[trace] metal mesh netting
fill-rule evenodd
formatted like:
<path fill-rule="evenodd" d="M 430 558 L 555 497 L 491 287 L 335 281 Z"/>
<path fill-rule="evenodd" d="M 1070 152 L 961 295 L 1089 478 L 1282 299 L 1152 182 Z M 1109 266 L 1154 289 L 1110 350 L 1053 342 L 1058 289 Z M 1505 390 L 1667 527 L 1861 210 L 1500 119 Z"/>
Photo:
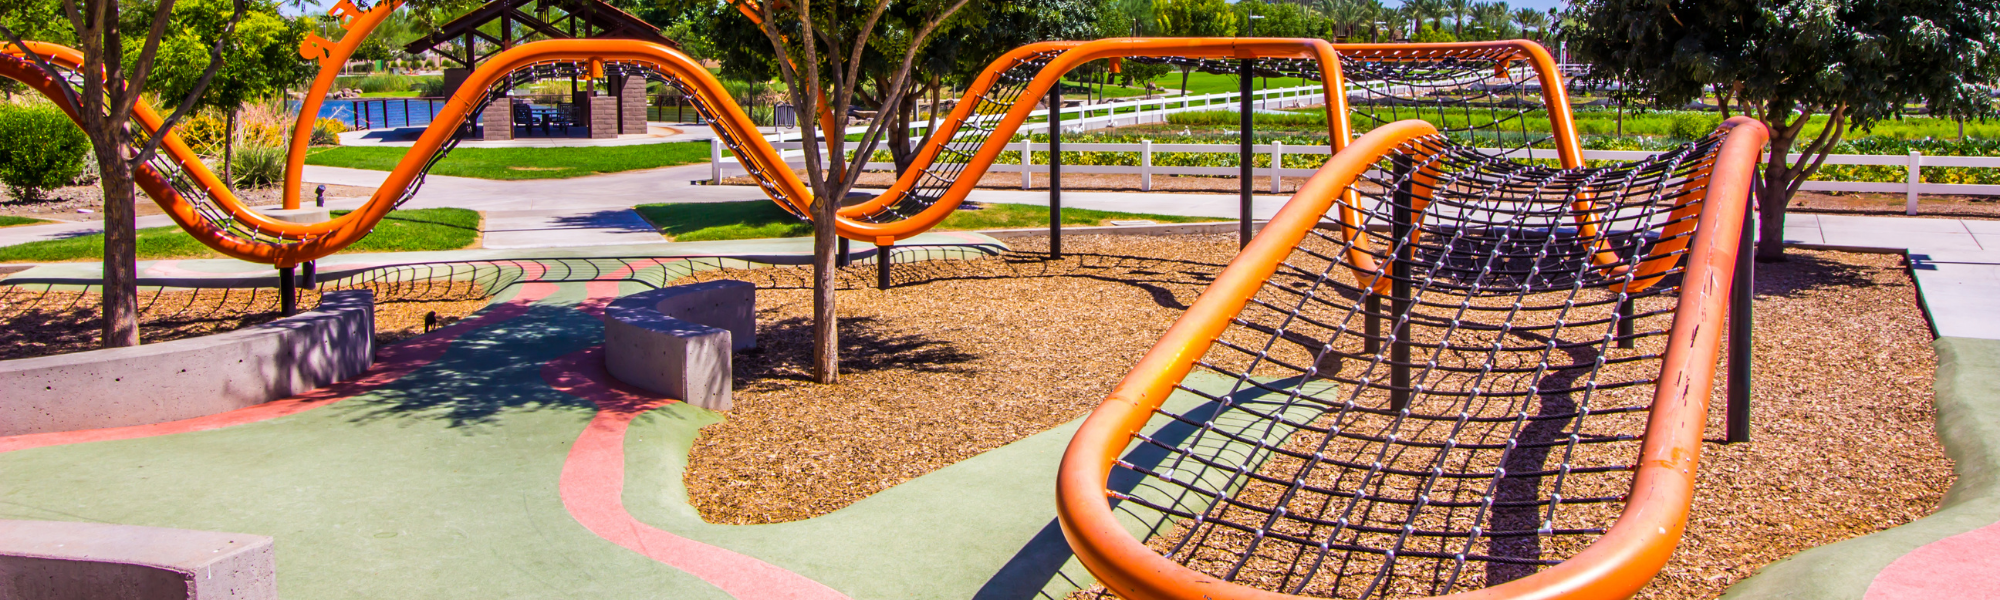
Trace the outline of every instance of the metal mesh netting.
<path fill-rule="evenodd" d="M 1704 178 L 1720 145 L 1719 135 L 1640 162 L 1612 167 L 1558 170 L 1503 160 L 1431 135 L 1402 145 L 1351 188 L 1360 199 L 1358 229 L 1328 217 L 1295 248 L 1178 387 L 1189 394 L 1155 411 L 1156 432 L 1140 433 L 1106 485 L 1118 511 L 1151 526 L 1146 545 L 1177 562 L 1225 580 L 1285 593 L 1348 599 L 1432 595 L 1482 588 L 1519 578 L 1571 556 L 1606 531 L 1620 512 L 1649 412 L 1687 245 L 1705 193 Z M 1598 225 L 1586 235 L 1578 221 Z"/>

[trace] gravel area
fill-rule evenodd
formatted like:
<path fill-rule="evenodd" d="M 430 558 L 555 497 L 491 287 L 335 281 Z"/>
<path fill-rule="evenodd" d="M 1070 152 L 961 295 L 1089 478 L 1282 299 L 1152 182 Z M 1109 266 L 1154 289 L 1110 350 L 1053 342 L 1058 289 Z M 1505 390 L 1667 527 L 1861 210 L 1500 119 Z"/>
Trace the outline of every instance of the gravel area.
<path fill-rule="evenodd" d="M 17 200 L 0 187 L 0 215 L 28 217 L 69 221 L 101 220 L 103 202 L 100 188 L 95 185 L 63 187 L 50 192 L 40 201 Z M 270 188 L 238 190 L 238 195 L 250 206 L 279 205 L 281 187 Z M 376 188 L 328 185 L 327 199 L 366 198 L 373 194 Z M 135 204 L 136 213 L 141 216 L 164 214 L 160 207 L 140 190 L 135 190 L 137 197 Z M 314 186 L 307 186 L 302 202 L 311 203 Z"/>
<path fill-rule="evenodd" d="M 52 355 L 99 349 L 101 299 L 97 292 L 48 291 L 42 286 L 0 286 L 0 360 Z M 236 330 L 279 318 L 279 295 L 267 288 L 179 290 L 140 289 L 142 342 L 162 342 Z M 424 286 L 376 289 L 375 325 L 377 345 L 385 345 L 424 333 L 425 317 L 435 311 L 440 325 L 450 324 L 485 305 L 487 295 L 467 281 Z M 303 311 L 317 305 L 319 292 L 300 289 L 299 305 Z"/>
<path fill-rule="evenodd" d="M 833 387 L 807 383 L 809 274 L 797 268 L 708 273 L 702 279 L 733 277 L 760 284 L 760 352 L 739 356 L 737 405 L 726 421 L 704 429 L 692 452 L 686 481 L 694 504 L 707 521 L 740 524 L 792 521 L 825 514 L 886 488 L 1082 415 L 1095 405 L 1235 251 L 1230 236 L 1170 237 L 1075 236 L 1065 243 L 1078 256 L 1046 264 L 1031 239 L 1006 257 L 898 266 L 896 289 L 868 290 L 872 266 L 843 272 L 843 380 Z M 1793 250 L 1790 262 L 1758 265 L 1757 375 L 1752 444 L 1706 444 L 1688 535 L 1665 570 L 1638 598 L 1711 598 L 1761 567 L 1798 551 L 1900 525 L 1930 513 L 1954 478 L 1932 429 L 1930 336 L 1900 256 Z M 1718 375 L 1709 438 L 1722 436 L 1723 377 Z M 1568 540 L 1553 540 L 1543 549 L 1552 554 L 1573 551 Z M 1623 443 L 1600 446 L 1618 455 L 1637 448 Z"/>

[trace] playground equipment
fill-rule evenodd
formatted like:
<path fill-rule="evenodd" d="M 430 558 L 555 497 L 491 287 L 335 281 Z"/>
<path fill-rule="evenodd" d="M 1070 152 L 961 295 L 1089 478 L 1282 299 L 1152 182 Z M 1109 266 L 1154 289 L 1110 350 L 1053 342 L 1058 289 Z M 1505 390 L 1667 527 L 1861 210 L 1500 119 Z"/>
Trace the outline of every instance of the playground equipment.
<path fill-rule="evenodd" d="M 1464 99 L 1524 89 L 1463 76 L 1468 72 L 1509 73 L 1507 53 L 1354 64 L 1341 46 L 1355 118 L 1384 124 L 1343 148 L 1293 197 L 1084 423 L 1067 450 L 1058 480 L 1058 511 L 1071 548 L 1102 584 L 1126 598 L 1626 598 L 1652 580 L 1678 542 L 1688 512 L 1725 313 L 1731 328 L 1731 409 L 1731 439 L 1747 437 L 1747 215 L 1753 172 L 1768 133 L 1753 120 L 1738 116 L 1701 141 L 1630 164 L 1583 168 L 1553 70 L 1536 69 L 1556 125 L 1552 140 L 1503 131 L 1525 114 L 1521 102 Z M 1536 145 L 1554 145 L 1561 169 L 1508 160 Z M 1208 402 L 1191 411 L 1163 408 L 1172 393 L 1194 394 Z M 1448 131 L 1394 114 L 1431 110 Z M 1500 155 L 1464 144 L 1499 141 Z M 1358 73 L 1376 74 L 1374 87 L 1356 86 Z M 1148 421 L 1168 427 L 1146 435 Z"/>

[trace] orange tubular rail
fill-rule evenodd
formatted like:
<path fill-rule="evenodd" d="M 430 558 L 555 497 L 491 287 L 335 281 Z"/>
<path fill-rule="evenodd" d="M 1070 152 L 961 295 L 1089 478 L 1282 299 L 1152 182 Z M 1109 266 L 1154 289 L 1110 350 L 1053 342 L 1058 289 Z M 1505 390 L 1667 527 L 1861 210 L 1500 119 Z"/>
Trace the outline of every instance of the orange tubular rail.
<path fill-rule="evenodd" d="M 1702 434 L 1753 169 L 1768 133 L 1752 119 L 1737 117 L 1722 124 L 1723 138 L 1712 171 L 1703 174 L 1707 185 L 1691 244 L 1686 247 L 1686 264 L 1630 492 L 1612 528 L 1564 562 L 1500 585 L 1443 596 L 1457 600 L 1536 599 L 1623 599 L 1639 591 L 1664 566 L 1682 533 L 1692 497 Z M 1228 266 L 1086 420 L 1068 446 L 1058 474 L 1058 511 L 1064 534 L 1081 562 L 1109 589 L 1128 599 L 1277 599 L 1291 596 L 1228 582 L 1165 558 L 1128 532 L 1115 518 L 1107 485 L 1114 466 L 1162 404 L 1347 189 L 1377 162 L 1406 142 L 1437 134 L 1430 124 L 1412 120 L 1386 125 L 1359 138 L 1325 164 Z"/>

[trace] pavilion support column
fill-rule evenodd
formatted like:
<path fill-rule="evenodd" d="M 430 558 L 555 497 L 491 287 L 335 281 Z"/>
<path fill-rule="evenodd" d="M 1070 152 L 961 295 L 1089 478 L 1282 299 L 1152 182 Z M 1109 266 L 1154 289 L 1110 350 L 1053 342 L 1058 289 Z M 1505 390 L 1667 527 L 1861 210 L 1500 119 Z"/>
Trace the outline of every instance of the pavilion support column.
<path fill-rule="evenodd" d="M 618 98 L 614 96 L 603 95 L 588 97 L 588 122 L 590 126 L 590 138 L 595 139 L 615 138 L 619 132 Z"/>
<path fill-rule="evenodd" d="M 613 91 L 617 99 L 619 120 L 618 125 L 618 134 L 643 134 L 647 132 L 647 110 L 646 79 L 642 77 L 626 76 L 618 79 Z"/>
<path fill-rule="evenodd" d="M 512 98 L 503 98 L 491 102 L 480 116 L 480 121 L 484 126 L 484 132 L 481 139 L 491 141 L 511 140 L 513 124 L 512 113 Z"/>

